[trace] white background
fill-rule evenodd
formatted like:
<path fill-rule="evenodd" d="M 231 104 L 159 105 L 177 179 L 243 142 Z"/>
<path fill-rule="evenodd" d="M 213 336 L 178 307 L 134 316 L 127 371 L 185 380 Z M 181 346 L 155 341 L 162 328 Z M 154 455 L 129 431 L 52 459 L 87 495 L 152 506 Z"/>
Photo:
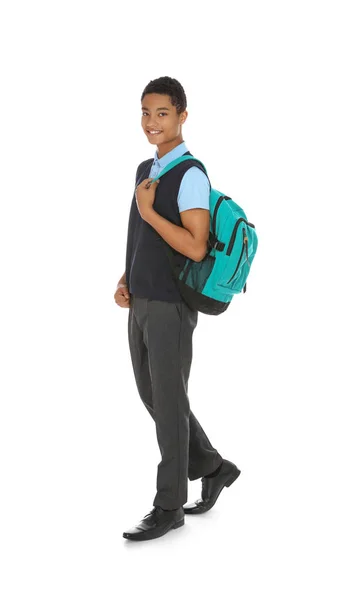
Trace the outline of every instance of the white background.
<path fill-rule="evenodd" d="M 359 317 L 358 215 L 359 193 L 359 21 L 355 2 L 258 2 L 80 2 L 18 2 L 2 1 L 0 19 L 1 218 L 0 223 L 1 281 L 1 596 L 3 600 L 157 598 L 240 598 L 244 600 L 359 599 Z M 128 347 L 127 330 L 128 310 L 117 306 L 112 295 L 125 268 L 126 235 L 136 167 L 156 152 L 141 129 L 140 95 L 149 81 L 165 74 L 181 81 L 187 95 L 189 114 L 182 133 L 189 150 L 206 165 L 212 185 L 238 201 L 255 227 L 260 241 L 245 293 L 235 297 L 227 312 L 217 317 L 199 314 L 189 386 L 190 405 L 216 448 L 240 467 L 242 474 L 231 488 L 225 488 L 213 509 L 204 515 L 187 517 L 185 526 L 156 540 L 136 544 L 123 539 L 122 533 L 152 509 L 159 453 L 154 424 L 137 393 Z M 200 482 L 189 482 L 189 501 L 199 498 Z"/>

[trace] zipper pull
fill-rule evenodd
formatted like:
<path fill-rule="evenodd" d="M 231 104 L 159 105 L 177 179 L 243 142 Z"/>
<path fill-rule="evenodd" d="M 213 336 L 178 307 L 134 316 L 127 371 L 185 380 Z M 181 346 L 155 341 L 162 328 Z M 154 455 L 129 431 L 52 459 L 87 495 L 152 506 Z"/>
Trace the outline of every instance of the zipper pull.
<path fill-rule="evenodd" d="M 246 234 L 245 229 L 243 229 L 243 241 L 245 245 L 246 255 L 247 261 L 249 265 L 250 266 L 251 266 L 250 261 L 249 263 L 248 250 L 248 238 Z"/>

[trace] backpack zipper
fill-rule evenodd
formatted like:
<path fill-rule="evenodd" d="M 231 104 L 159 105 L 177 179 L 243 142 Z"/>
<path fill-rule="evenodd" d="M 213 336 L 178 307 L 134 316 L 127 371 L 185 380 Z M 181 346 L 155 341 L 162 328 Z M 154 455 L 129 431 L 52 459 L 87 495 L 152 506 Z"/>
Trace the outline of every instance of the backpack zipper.
<path fill-rule="evenodd" d="M 241 221 L 243 221 L 253 228 L 255 228 L 255 226 L 249 222 L 244 218 L 239 218 L 236 223 L 233 230 L 229 244 L 226 254 L 228 257 L 231 254 L 235 241 L 237 230 L 239 226 Z"/>
<path fill-rule="evenodd" d="M 244 227 L 243 230 L 243 244 L 241 253 L 235 269 L 232 276 L 231 277 L 227 282 L 228 285 L 234 277 L 239 267 L 243 253 L 245 247 L 246 251 L 247 260 L 249 263 L 248 258 L 248 238 L 246 235 L 246 231 Z"/>
<path fill-rule="evenodd" d="M 218 199 L 214 210 L 213 217 L 213 226 L 212 228 L 214 236 L 216 236 L 216 219 L 219 208 L 221 204 L 225 199 L 227 200 L 231 200 L 231 198 L 225 195 L 218 197 Z"/>

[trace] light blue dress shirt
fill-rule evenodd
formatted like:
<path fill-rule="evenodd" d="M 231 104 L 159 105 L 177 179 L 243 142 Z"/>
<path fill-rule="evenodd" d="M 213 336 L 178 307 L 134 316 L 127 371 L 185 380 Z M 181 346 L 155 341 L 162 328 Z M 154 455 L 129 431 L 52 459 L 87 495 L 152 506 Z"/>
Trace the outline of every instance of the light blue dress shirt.
<path fill-rule="evenodd" d="M 210 187 L 208 179 L 204 172 L 198 168 L 192 165 L 185 173 L 182 178 L 177 199 L 180 213 L 189 209 L 198 208 L 202 208 L 210 210 Z M 149 174 L 149 178 L 154 178 L 162 171 L 165 166 L 188 151 L 184 141 L 160 158 L 155 151 L 154 161 Z"/>

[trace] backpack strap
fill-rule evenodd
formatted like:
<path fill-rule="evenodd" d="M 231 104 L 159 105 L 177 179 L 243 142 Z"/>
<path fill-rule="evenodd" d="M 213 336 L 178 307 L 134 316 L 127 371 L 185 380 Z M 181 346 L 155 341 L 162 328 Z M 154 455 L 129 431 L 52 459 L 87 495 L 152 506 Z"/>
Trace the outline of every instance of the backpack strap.
<path fill-rule="evenodd" d="M 211 183 L 207 174 L 207 171 L 203 163 L 198 159 L 191 155 L 183 155 L 172 161 L 167 165 L 164 168 L 158 175 L 157 177 L 153 178 L 153 182 L 157 181 L 161 177 L 177 165 L 187 160 L 194 160 L 200 163 L 202 166 L 209 181 L 210 187 L 210 192 L 211 190 Z"/>
<path fill-rule="evenodd" d="M 222 242 L 218 240 L 215 234 L 210 230 L 209 234 L 208 243 L 210 247 L 215 249 L 221 252 L 222 251 L 223 251 L 225 247 L 225 243 Z"/>
<path fill-rule="evenodd" d="M 203 163 L 198 159 L 191 155 L 183 155 L 172 161 L 159 173 L 157 177 L 153 178 L 152 183 L 158 180 L 165 174 L 177 165 L 187 160 L 195 160 L 201 164 L 209 181 L 210 189 L 211 192 L 211 183 L 207 174 L 207 171 Z M 172 275 L 176 284 L 177 278 L 177 269 L 174 261 L 176 253 L 178 254 L 180 253 L 176 251 L 162 238 L 164 248 L 169 260 L 171 267 Z M 220 241 L 218 244 L 222 244 Z"/>

